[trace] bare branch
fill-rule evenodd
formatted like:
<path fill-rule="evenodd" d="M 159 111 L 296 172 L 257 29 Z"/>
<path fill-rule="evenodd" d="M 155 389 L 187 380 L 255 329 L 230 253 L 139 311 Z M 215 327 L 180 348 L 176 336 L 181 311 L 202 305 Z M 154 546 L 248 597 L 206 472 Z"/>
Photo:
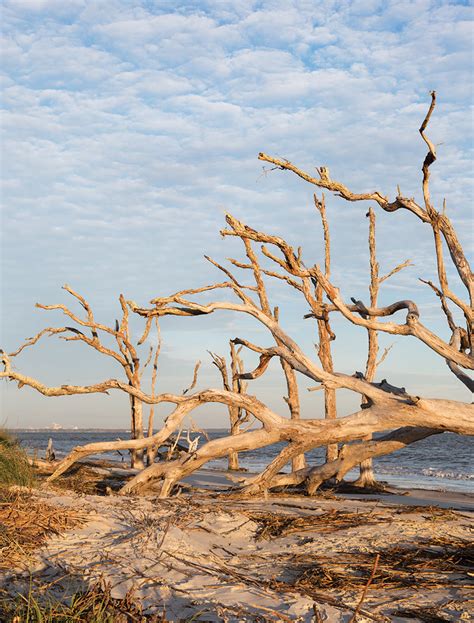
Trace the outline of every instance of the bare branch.
<path fill-rule="evenodd" d="M 215 266 L 230 278 L 233 285 L 233 289 L 237 296 L 246 304 L 255 305 L 254 301 L 243 292 L 244 288 L 253 291 L 257 291 L 257 288 L 252 286 L 245 286 L 239 283 L 232 273 L 227 269 L 205 254 L 205 259 Z"/>
<path fill-rule="evenodd" d="M 147 338 L 148 338 L 151 327 L 153 321 L 153 317 L 149 317 L 146 319 L 146 323 L 144 331 L 142 335 L 137 344 L 138 345 L 140 345 L 144 343 Z M 118 332 L 118 327 L 117 330 Z"/>
<path fill-rule="evenodd" d="M 391 346 L 385 348 L 383 353 L 379 360 L 376 363 L 376 368 L 377 368 L 384 362 L 390 351 L 393 348 L 394 344 L 389 345 Z"/>
<path fill-rule="evenodd" d="M 430 201 L 429 188 L 428 181 L 429 183 L 429 167 L 436 159 L 436 152 L 433 144 L 424 133 L 436 104 L 436 94 L 434 90 L 430 93 L 432 100 L 429 109 L 419 130 L 420 134 L 427 145 L 429 150 L 422 165 L 423 177 L 423 191 L 426 210 L 429 216 L 432 214 L 433 208 Z"/>
<path fill-rule="evenodd" d="M 265 286 L 264 282 L 261 275 L 261 268 L 258 262 L 257 257 L 251 245 L 251 242 L 246 238 L 243 239 L 246 251 L 246 254 L 250 261 L 252 266 L 258 294 L 262 311 L 268 315 L 271 315 L 271 313 Z"/>
<path fill-rule="evenodd" d="M 414 199 L 398 196 L 391 204 L 387 198 L 377 191 L 359 194 L 351 192 L 348 188 L 339 182 L 334 181 L 330 178 L 328 169 L 324 167 L 319 168 L 319 179 L 306 173 L 287 160 L 274 158 L 263 153 L 258 154 L 259 159 L 273 164 L 280 169 L 291 171 L 306 181 L 320 188 L 324 188 L 351 202 L 374 200 L 384 211 L 393 212 L 399 209 L 405 209 L 416 215 L 422 222 L 431 224 L 435 221 L 445 240 L 449 250 L 451 258 L 461 280 L 469 292 L 470 302 L 469 309 L 474 308 L 474 281 L 471 269 L 455 231 L 450 220 L 445 213 L 441 214 L 437 213 L 432 206 L 430 200 L 428 183 L 429 179 L 429 166 L 436 160 L 436 154 L 433 143 L 427 137 L 425 131 L 435 106 L 436 94 L 432 91 L 430 108 L 420 128 L 420 133 L 429 150 L 423 164 L 423 186 L 425 205 L 425 209 L 416 203 Z M 468 331 L 472 337 L 474 331 L 472 313 L 469 322 L 470 326 Z"/>
<path fill-rule="evenodd" d="M 408 259 L 398 265 L 394 268 L 387 274 L 379 279 L 379 283 L 381 284 L 395 274 L 399 272 L 405 268 L 413 265 L 411 261 L 411 260 Z"/>
<path fill-rule="evenodd" d="M 447 303 L 446 298 L 442 291 L 437 287 L 429 280 L 425 280 L 421 278 L 419 278 L 420 281 L 428 285 L 435 293 L 440 299 L 443 312 L 444 312 L 447 319 L 448 324 L 451 330 L 451 331 L 455 331 L 456 327 L 452 314 Z"/>
<path fill-rule="evenodd" d="M 344 316 L 354 324 L 392 334 L 415 336 L 437 353 L 463 367 L 470 369 L 474 369 L 474 357 L 458 352 L 440 338 L 425 327 L 418 320 L 418 311 L 415 305 L 410 301 L 401 301 L 385 308 L 375 309 L 366 308 L 359 300 L 356 305 L 359 314 L 370 316 L 382 316 L 389 315 L 400 309 L 407 308 L 408 312 L 405 326 L 392 323 L 383 323 L 370 320 L 354 315 L 349 307 L 343 302 L 338 289 L 328 282 L 318 267 L 313 267 L 312 271 L 317 280 L 321 283 L 329 299 Z"/>
<path fill-rule="evenodd" d="M 182 394 L 185 395 L 195 387 L 197 382 L 198 374 L 199 369 L 201 365 L 201 361 L 199 359 L 195 365 L 194 369 L 192 382 L 190 386 L 186 389 L 183 390 Z"/>
<path fill-rule="evenodd" d="M 37 343 L 39 339 L 45 335 L 49 336 L 63 333 L 69 331 L 76 332 L 77 330 L 73 328 L 69 327 L 61 327 L 57 328 L 49 327 L 44 329 L 34 336 L 35 337 L 28 338 L 24 344 L 20 346 L 17 350 L 9 354 L 10 357 L 14 357 L 21 353 L 24 349 L 33 345 Z"/>
<path fill-rule="evenodd" d="M 260 160 L 275 164 L 279 169 L 291 171 L 306 181 L 316 186 L 330 191 L 350 202 L 359 201 L 375 201 L 383 209 L 388 212 L 392 212 L 402 208 L 406 209 L 412 212 L 425 222 L 429 222 L 428 217 L 422 207 L 417 204 L 414 200 L 402 197 L 397 197 L 393 203 L 390 203 L 387 198 L 377 191 L 369 193 L 352 193 L 344 184 L 332 180 L 329 175 L 329 170 L 325 167 L 319 167 L 320 178 L 318 179 L 306 173 L 288 161 L 271 157 L 261 151 L 258 156 Z"/>
<path fill-rule="evenodd" d="M 454 363 L 450 360 L 446 358 L 446 363 L 451 371 L 470 391 L 474 393 L 474 380 L 465 373 Z M 462 336 L 460 328 L 456 327 L 454 331 L 450 343 L 455 349 L 462 350 Z"/>

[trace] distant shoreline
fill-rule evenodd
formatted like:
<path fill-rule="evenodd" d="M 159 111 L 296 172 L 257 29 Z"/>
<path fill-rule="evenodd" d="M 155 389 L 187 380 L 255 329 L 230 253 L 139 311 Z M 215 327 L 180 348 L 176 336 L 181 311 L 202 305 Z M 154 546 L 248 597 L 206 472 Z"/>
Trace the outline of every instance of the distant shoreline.
<path fill-rule="evenodd" d="M 106 431 L 115 432 L 125 432 L 129 433 L 131 432 L 129 428 L 85 428 L 75 427 L 71 428 L 65 427 L 58 428 L 44 427 L 18 427 L 16 428 L 5 426 L 4 430 L 15 432 L 108 432 Z M 215 431 L 229 431 L 228 426 L 223 428 L 205 428 L 204 430 L 212 432 Z M 160 429 L 156 429 L 153 433 L 159 432 Z"/>

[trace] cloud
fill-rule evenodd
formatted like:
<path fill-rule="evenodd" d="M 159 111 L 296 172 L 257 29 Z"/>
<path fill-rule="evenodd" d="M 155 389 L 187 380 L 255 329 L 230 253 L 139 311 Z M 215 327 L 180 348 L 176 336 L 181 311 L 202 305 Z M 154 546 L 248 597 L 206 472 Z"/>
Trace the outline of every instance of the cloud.
<path fill-rule="evenodd" d="M 377 189 L 393 198 L 399 183 L 403 192 L 421 201 L 420 168 L 426 148 L 417 133 L 433 87 L 438 90 L 438 105 L 429 130 L 438 147 L 438 161 L 432 166 L 432 197 L 439 208 L 444 197 L 463 244 L 471 244 L 469 207 L 472 203 L 472 38 L 468 4 L 443 0 L 320 2 L 316 13 L 310 0 L 282 2 L 243 0 L 160 2 L 20 0 L 4 2 L 2 144 L 3 148 L 2 291 L 17 313 L 3 314 L 2 337 L 12 347 L 31 331 L 32 305 L 36 300 L 56 301 L 59 286 L 67 280 L 94 299 L 105 315 L 112 315 L 118 291 L 144 303 L 153 296 L 219 278 L 215 270 L 201 259 L 205 251 L 218 259 L 241 252 L 236 242 L 218 238 L 226 210 L 254 226 L 287 237 L 294 246 L 303 245 L 308 262 L 321 261 L 320 225 L 312 206 L 312 188 L 286 173 L 262 168 L 255 156 L 262 150 L 291 160 L 311 173 L 319 164 L 329 166 L 332 176 L 359 192 Z M 416 264 L 416 276 L 411 269 L 387 285 L 385 297 L 417 296 L 421 306 L 431 301 L 430 293 L 414 284 L 416 277 L 434 273 L 431 235 L 408 214 L 378 214 L 380 262 L 387 268 L 409 256 Z M 334 277 L 350 296 L 367 289 L 366 208 L 327 198 L 332 229 Z M 300 314 L 300 307 L 280 285 L 273 293 L 292 311 Z M 310 350 L 312 346 L 305 327 L 294 329 Z M 185 349 L 181 329 L 172 334 L 179 349 Z M 218 337 L 225 341 L 225 325 Z"/>

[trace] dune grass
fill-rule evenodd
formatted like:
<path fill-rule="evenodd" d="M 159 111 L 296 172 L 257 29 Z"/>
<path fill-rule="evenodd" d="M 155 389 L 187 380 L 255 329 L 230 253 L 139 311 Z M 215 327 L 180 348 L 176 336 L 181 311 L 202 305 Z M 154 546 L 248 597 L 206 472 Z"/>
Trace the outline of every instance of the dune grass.
<path fill-rule="evenodd" d="M 0 589 L 0 622 L 5 623 L 173 623 L 168 618 L 164 608 L 154 613 L 143 614 L 140 602 L 134 599 L 133 593 L 129 593 L 123 599 L 112 598 L 109 587 L 101 583 L 92 586 L 86 590 L 77 592 L 65 602 L 53 596 L 50 591 L 33 586 L 30 578 L 30 586 L 22 593 L 17 593 L 16 597 L 12 597 L 7 591 Z M 201 615 L 209 611 L 204 609 L 190 617 L 179 619 L 181 623 L 196 623 Z"/>
<path fill-rule="evenodd" d="M 139 605 L 129 598 L 121 599 L 111 599 L 109 588 L 97 585 L 83 592 L 77 592 L 65 603 L 44 591 L 40 591 L 30 585 L 28 590 L 13 597 L 0 591 L 0 620 L 10 623 L 73 623 L 124 623 L 141 622 L 159 623 L 164 622 L 168 619 L 161 615 L 151 618 L 143 616 Z"/>
<path fill-rule="evenodd" d="M 34 486 L 34 480 L 33 471 L 29 463 L 26 453 L 21 447 L 16 439 L 6 431 L 0 429 L 0 486 L 7 486 L 16 485 L 30 487 Z"/>

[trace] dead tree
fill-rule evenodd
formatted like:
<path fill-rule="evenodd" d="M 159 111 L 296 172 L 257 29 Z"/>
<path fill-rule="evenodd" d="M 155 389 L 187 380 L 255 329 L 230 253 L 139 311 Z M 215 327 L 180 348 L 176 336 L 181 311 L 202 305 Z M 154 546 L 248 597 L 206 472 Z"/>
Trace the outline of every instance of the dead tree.
<path fill-rule="evenodd" d="M 89 386 L 70 386 L 50 387 L 13 369 L 9 355 L 2 354 L 3 371 L 0 376 L 27 385 L 48 396 L 104 392 L 114 389 L 124 391 L 137 400 L 149 404 L 172 404 L 175 408 L 166 420 L 162 429 L 149 438 L 93 444 L 76 448 L 60 464 L 49 480 L 54 480 L 80 458 L 92 454 L 124 449 L 140 450 L 166 442 L 195 408 L 211 402 L 235 406 L 253 415 L 262 427 L 210 441 L 172 461 L 152 464 L 132 478 L 122 489 L 123 494 L 137 492 L 154 482 L 160 482 L 160 497 L 168 496 L 176 483 L 209 461 L 236 452 L 252 450 L 281 442 L 286 444 L 276 458 L 259 474 L 246 479 L 241 490 L 251 495 L 280 485 L 285 479 L 304 483 L 310 494 L 325 480 L 331 478 L 339 479 L 352 467 L 370 458 L 392 452 L 428 436 L 448 431 L 468 435 L 474 435 L 474 405 L 452 400 L 431 399 L 414 395 L 387 382 L 369 382 L 363 373 L 349 375 L 325 369 L 314 361 L 281 326 L 277 311 L 271 311 L 263 276 L 284 281 L 304 296 L 312 314 L 318 317 L 337 312 L 354 324 L 369 330 L 414 337 L 446 360 L 451 371 L 468 387 L 473 385 L 465 370 L 474 369 L 472 346 L 472 298 L 474 287 L 472 274 L 449 218 L 435 211 L 429 202 L 428 167 L 434 160 L 434 149 L 424 133 L 435 103 L 434 94 L 431 107 L 420 131 L 430 150 L 423 167 L 424 209 L 411 199 L 399 197 L 392 204 L 379 192 L 362 195 L 353 194 L 343 185 L 330 179 L 326 169 L 320 169 L 320 179 L 313 182 L 351 201 L 372 200 L 390 212 L 404 207 L 433 228 L 440 286 L 435 286 L 445 315 L 452 328 L 452 337 L 448 343 L 422 324 L 417 304 L 410 300 L 401 300 L 384 307 L 367 306 L 355 298 L 349 305 L 324 271 L 317 266 L 306 267 L 300 249 L 296 252 L 284 239 L 255 230 L 228 214 L 222 235 L 238 237 L 243 241 L 249 263 L 241 266 L 233 259 L 232 264 L 252 271 L 255 285 L 244 285 L 226 268 L 211 260 L 227 277 L 229 281 L 153 299 L 148 307 L 140 307 L 129 300 L 130 310 L 146 319 L 146 328 L 157 318 L 167 315 L 190 317 L 222 311 L 246 314 L 266 328 L 274 343 L 265 347 L 237 337 L 233 342 L 259 355 L 259 365 L 253 370 L 239 375 L 243 380 L 257 378 L 263 374 L 274 356 L 283 361 L 296 373 L 331 390 L 346 389 L 364 397 L 364 408 L 350 415 L 337 419 L 290 419 L 277 414 L 255 396 L 226 390 L 209 389 L 186 395 L 148 394 L 129 383 L 111 379 Z M 337 458 L 323 466 L 303 468 L 288 475 L 279 474 L 280 470 L 295 457 L 315 448 L 336 444 L 344 444 Z M 470 303 L 466 303 L 448 287 L 442 254 L 441 235 L 445 241 L 458 274 L 468 291 Z M 237 299 L 202 303 L 195 299 L 202 291 L 230 289 Z M 464 313 L 466 328 L 455 325 L 449 304 L 455 304 Z M 262 255 L 276 265 L 276 270 L 261 267 L 253 245 L 259 244 Z M 262 154 L 261 158 L 293 170 L 305 179 L 309 177 L 285 161 L 278 161 Z M 406 310 L 405 322 L 383 321 L 400 310 Z M 322 288 L 329 302 L 318 301 L 313 289 L 315 283 Z M 375 441 L 366 438 L 374 433 L 392 431 Z"/>
<path fill-rule="evenodd" d="M 122 315 L 120 321 L 116 320 L 113 328 L 96 321 L 90 305 L 87 300 L 76 292 L 68 285 L 64 285 L 63 289 L 73 296 L 85 311 L 85 318 L 81 317 L 64 304 L 48 305 L 37 304 L 36 307 L 45 310 L 59 310 L 78 326 L 47 327 L 33 337 L 28 339 L 21 347 L 9 355 L 10 359 L 16 357 L 26 348 L 35 345 L 42 337 L 57 335 L 62 339 L 68 342 L 81 342 L 118 363 L 122 368 L 129 385 L 139 390 L 141 389 L 143 373 L 153 358 L 152 385 L 152 395 L 155 390 L 157 366 L 159 351 L 159 341 L 156 347 L 150 346 L 147 358 L 143 366 L 141 366 L 137 347 L 145 341 L 150 329 L 151 323 L 147 323 L 147 330 L 135 347 L 130 337 L 129 320 L 129 308 L 122 294 L 119 299 Z M 131 412 L 131 439 L 143 439 L 143 422 L 142 403 L 135 395 L 128 393 Z M 131 451 L 131 467 L 143 468 L 143 453 L 141 449 Z M 103 341 L 107 337 L 116 344 L 115 348 Z M 67 392 L 71 395 L 82 393 L 80 388 Z M 150 415 L 149 428 L 153 426 L 153 411 Z M 153 319 L 157 326 L 157 319 Z M 21 382 L 18 387 L 23 387 Z"/>
<path fill-rule="evenodd" d="M 238 376 L 244 373 L 242 358 L 239 356 L 241 348 L 237 349 L 232 341 L 230 341 L 230 371 L 227 365 L 225 357 L 210 353 L 214 364 L 218 369 L 221 375 L 224 389 L 230 391 L 241 394 L 246 392 L 247 384 Z M 230 424 L 230 435 L 239 435 L 241 428 L 241 424 L 248 421 L 248 414 L 240 408 L 235 405 L 231 404 L 228 408 Z M 239 462 L 238 453 L 231 451 L 228 456 L 228 470 L 235 471 L 239 471 Z"/>
<path fill-rule="evenodd" d="M 284 441 L 287 445 L 262 473 L 245 482 L 244 492 L 255 493 L 279 485 L 282 477 L 278 475 L 279 470 L 296 455 L 316 447 L 362 439 L 369 433 L 397 429 L 384 438 L 374 441 L 364 441 L 348 446 L 351 452 L 356 452 L 355 465 L 367 458 L 391 452 L 429 435 L 447 431 L 470 435 L 474 435 L 474 410 L 472 405 L 449 400 L 427 399 L 409 395 L 404 390 L 385 383 L 369 383 L 359 376 L 327 373 L 315 365 L 278 326 L 266 319 L 265 325 L 282 340 L 282 346 L 259 350 L 267 356 L 282 356 L 296 369 L 312 379 L 334 388 L 347 388 L 369 398 L 371 407 L 334 421 L 316 419 L 293 421 L 277 415 L 255 397 L 222 390 L 205 390 L 189 396 L 162 394 L 152 397 L 123 382 L 111 379 L 95 385 L 80 388 L 82 394 L 119 389 L 128 392 L 147 404 L 170 403 L 177 405 L 161 429 L 150 438 L 113 442 L 99 442 L 76 448 L 60 464 L 49 480 L 54 480 L 78 460 L 92 454 L 127 449 L 143 449 L 152 445 L 161 445 L 179 428 L 184 417 L 203 403 L 214 402 L 228 405 L 233 403 L 251 413 L 262 423 L 262 428 L 208 442 L 191 454 L 167 463 L 155 463 L 137 474 L 123 489 L 122 493 L 136 492 L 153 481 L 162 480 L 161 497 L 167 497 L 174 484 L 209 461 L 227 455 L 230 450 L 241 452 Z M 3 355 L 4 375 L 19 382 L 27 383 L 45 395 L 54 396 L 69 395 L 71 386 L 49 387 L 10 369 L 8 357 Z M 320 481 L 345 472 L 338 463 L 329 474 L 321 474 L 321 468 L 316 468 Z M 310 472 L 303 477 L 310 494 L 315 491 Z M 347 454 L 343 453 L 336 462 L 342 462 Z M 194 305 L 189 309 L 196 310 Z"/>
<path fill-rule="evenodd" d="M 12 369 L 8 355 L 2 355 L 4 370 L 1 375 L 19 383 L 27 384 L 46 396 L 60 396 L 75 393 L 87 394 L 120 389 L 148 404 L 170 403 L 176 405 L 174 411 L 166 420 L 162 429 L 149 438 L 114 442 L 102 442 L 76 448 L 60 464 L 49 480 L 55 479 L 78 460 L 92 454 L 127 449 L 143 449 L 153 445 L 161 445 L 179 428 L 184 417 L 203 403 L 214 402 L 228 405 L 234 404 L 251 413 L 262 423 L 262 428 L 208 442 L 192 454 L 167 463 L 155 463 L 139 473 L 123 488 L 122 493 L 137 492 L 152 481 L 162 480 L 160 496 L 167 497 L 174 484 L 209 461 L 227 455 L 230 450 L 241 452 L 285 441 L 287 445 L 265 470 L 246 484 L 244 489 L 249 493 L 255 493 L 278 485 L 278 471 L 295 456 L 315 447 L 363 439 L 368 433 L 396 429 L 388 439 L 381 439 L 375 442 L 367 441 L 358 444 L 356 464 L 369 457 L 386 453 L 432 434 L 448 430 L 461 434 L 474 434 L 474 410 L 472 405 L 449 400 L 424 399 L 407 393 L 386 383 L 369 383 L 360 375 L 351 376 L 338 373 L 329 373 L 318 367 L 275 322 L 255 307 L 225 302 L 202 305 L 177 296 L 169 308 L 175 315 L 192 316 L 201 313 L 212 313 L 217 309 L 231 310 L 249 314 L 261 322 L 280 342 L 279 347 L 261 348 L 246 341 L 246 346 L 260 353 L 264 358 L 282 357 L 297 371 L 312 379 L 334 389 L 346 388 L 370 399 L 370 407 L 335 421 L 317 420 L 290 420 L 277 415 L 255 397 L 222 390 L 205 390 L 192 395 L 178 395 L 162 394 L 152 397 L 126 383 L 113 379 L 89 386 L 78 387 L 71 386 L 49 387 Z M 309 493 L 314 491 L 309 473 L 305 479 Z M 153 312 L 162 316 L 164 311 L 159 304 Z"/>
<path fill-rule="evenodd" d="M 318 332 L 319 338 L 318 356 L 323 367 L 326 371 L 330 372 L 334 371 L 331 349 L 331 342 L 336 338 L 330 326 L 329 314 L 324 312 L 317 319 Z M 330 278 L 331 255 L 330 250 L 330 233 L 326 213 L 325 198 L 323 193 L 321 201 L 314 194 L 314 202 L 316 208 L 320 213 L 323 230 L 324 246 L 325 253 L 324 270 L 326 278 Z M 325 405 L 325 419 L 336 419 L 337 415 L 336 398 L 336 390 L 324 387 Z M 338 455 L 338 449 L 337 445 L 333 445 L 327 447 L 326 454 L 326 461 L 328 462 L 336 460 Z M 323 289 L 317 281 L 314 281 L 315 289 L 315 297 L 318 304 L 322 306 L 323 300 Z"/>
<path fill-rule="evenodd" d="M 154 319 L 157 337 L 157 342 L 154 354 L 153 353 L 153 349 L 150 350 L 150 361 L 153 356 L 153 363 L 151 381 L 151 396 L 155 396 L 158 368 L 158 364 L 161 347 L 161 339 L 160 328 L 158 318 Z M 147 432 L 147 437 L 152 437 L 154 432 L 154 405 L 152 404 L 149 409 Z M 151 465 L 155 460 L 159 447 L 155 446 L 149 446 L 147 449 L 147 465 Z"/>
<path fill-rule="evenodd" d="M 470 391 L 474 391 L 474 382 L 461 368 L 472 369 L 474 338 L 474 281 L 471 269 L 453 225 L 446 212 L 445 202 L 441 213 L 431 203 L 429 184 L 430 172 L 429 168 L 436 160 L 435 146 L 425 133 L 436 103 L 436 93 L 431 92 L 431 104 L 419 130 L 421 136 L 429 149 L 422 166 L 422 183 L 424 206 L 419 205 L 414 199 L 405 197 L 399 194 L 392 203 L 379 191 L 368 193 L 353 193 L 342 183 L 331 179 L 328 168 L 322 167 L 318 168 L 319 178 L 311 176 L 288 161 L 271 157 L 263 153 L 259 153 L 259 159 L 270 163 L 283 170 L 291 171 L 306 181 L 320 188 L 325 189 L 350 202 L 373 201 L 387 212 L 394 212 L 401 209 L 411 212 L 422 222 L 431 226 L 434 239 L 435 253 L 439 285 L 435 285 L 431 281 L 421 280 L 429 285 L 439 298 L 444 315 L 451 332 L 451 338 L 448 344 L 421 324 L 418 312 L 410 301 L 402 301 L 382 309 L 367 307 L 357 299 L 352 306 L 344 303 L 337 288 L 333 286 L 317 266 L 314 270 L 314 276 L 321 285 L 332 304 L 323 306 L 326 312 L 339 311 L 352 323 L 369 329 L 382 331 L 393 334 L 414 336 L 445 359 L 450 370 Z M 443 240 L 448 250 L 451 262 L 462 284 L 467 291 L 468 301 L 464 300 L 451 289 L 448 282 L 444 259 Z M 401 309 L 409 310 L 407 322 L 404 326 L 377 322 L 373 318 L 391 315 Z M 458 326 L 449 305 L 454 305 L 464 316 L 465 326 Z"/>
<path fill-rule="evenodd" d="M 397 266 L 384 276 L 379 277 L 379 265 L 376 255 L 376 215 L 371 207 L 366 215 L 369 219 L 369 233 L 368 240 L 370 264 L 370 283 L 369 287 L 370 301 L 370 306 L 374 308 L 378 306 L 378 298 L 380 285 L 392 276 L 411 264 L 410 260 L 406 260 Z M 391 347 L 385 350 L 379 361 L 377 359 L 379 351 L 378 338 L 378 334 L 376 330 L 367 328 L 368 340 L 368 353 L 365 372 L 365 377 L 370 383 L 374 380 L 377 367 L 383 362 Z M 373 487 L 377 486 L 373 470 L 372 459 L 370 458 L 360 463 L 360 476 L 354 484 L 363 487 Z M 363 407 L 369 402 L 363 397 L 361 407 Z"/>

